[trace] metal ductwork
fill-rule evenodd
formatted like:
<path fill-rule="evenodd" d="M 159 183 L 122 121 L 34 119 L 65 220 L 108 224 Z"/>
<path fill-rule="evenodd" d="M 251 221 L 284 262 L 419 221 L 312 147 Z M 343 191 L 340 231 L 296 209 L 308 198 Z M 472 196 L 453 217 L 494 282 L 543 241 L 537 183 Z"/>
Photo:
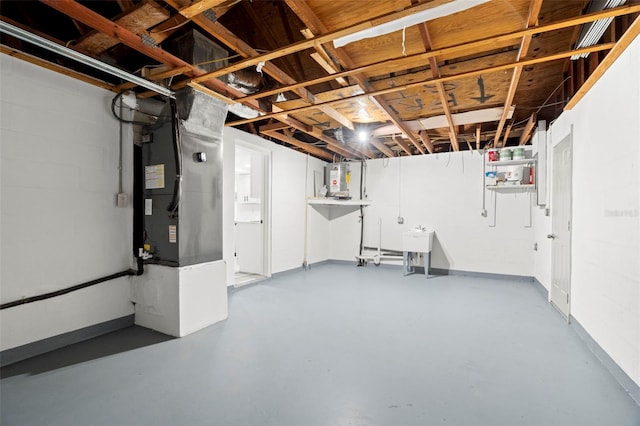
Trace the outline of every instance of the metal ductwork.
<path fill-rule="evenodd" d="M 227 75 L 227 83 L 232 87 L 247 95 L 252 94 L 262 89 L 264 85 L 264 78 L 262 74 L 257 72 L 255 69 L 243 69 L 234 72 Z"/>
<path fill-rule="evenodd" d="M 211 72 L 226 67 L 228 63 L 228 52 L 223 48 L 196 30 L 191 30 L 185 34 L 167 43 L 165 48 L 178 57 L 197 66 L 207 72 Z M 248 68 L 233 72 L 219 78 L 231 87 L 247 95 L 252 94 L 263 88 L 265 83 L 264 76 L 253 68 Z M 229 107 L 230 111 L 241 118 L 253 118 L 258 116 L 259 112 L 240 104 L 234 104 Z"/>

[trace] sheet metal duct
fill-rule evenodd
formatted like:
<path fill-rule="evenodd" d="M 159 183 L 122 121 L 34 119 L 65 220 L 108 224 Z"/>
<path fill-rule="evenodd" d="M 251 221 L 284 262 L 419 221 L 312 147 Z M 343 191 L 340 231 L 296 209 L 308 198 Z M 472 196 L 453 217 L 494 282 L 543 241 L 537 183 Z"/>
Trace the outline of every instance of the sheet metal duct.
<path fill-rule="evenodd" d="M 228 66 L 228 52 L 223 48 L 196 30 L 192 30 L 173 40 L 166 43 L 166 49 L 180 58 L 197 66 L 208 73 Z M 247 95 L 255 93 L 265 86 L 264 76 L 253 68 L 247 68 L 219 77 L 223 81 L 231 87 Z M 228 109 L 238 116 L 244 118 L 254 118 L 260 115 L 258 111 L 240 104 L 233 104 Z"/>

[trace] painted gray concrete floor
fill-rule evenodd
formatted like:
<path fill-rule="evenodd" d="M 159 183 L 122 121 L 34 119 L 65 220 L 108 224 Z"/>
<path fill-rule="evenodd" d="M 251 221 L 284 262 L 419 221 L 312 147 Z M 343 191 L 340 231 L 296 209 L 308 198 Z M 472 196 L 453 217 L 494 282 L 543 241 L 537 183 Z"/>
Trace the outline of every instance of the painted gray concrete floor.
<path fill-rule="evenodd" d="M 133 327 L 4 368 L 1 381 L 2 425 L 427 425 L 640 425 L 640 410 L 532 283 L 467 277 L 444 276 L 426 280 L 420 275 L 403 277 L 399 268 L 326 264 L 286 274 L 234 292 L 230 299 L 230 319 L 181 339 L 162 340 L 156 333 Z M 121 352 L 113 351 L 124 341 Z"/>

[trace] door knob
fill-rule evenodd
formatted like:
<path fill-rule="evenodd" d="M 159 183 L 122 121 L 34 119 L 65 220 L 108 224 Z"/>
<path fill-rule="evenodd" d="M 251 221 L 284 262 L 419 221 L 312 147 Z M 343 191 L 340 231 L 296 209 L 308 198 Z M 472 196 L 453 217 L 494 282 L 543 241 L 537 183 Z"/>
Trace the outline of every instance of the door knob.
<path fill-rule="evenodd" d="M 547 238 L 552 239 L 554 239 L 558 236 L 555 234 L 549 234 L 548 233 Z"/>

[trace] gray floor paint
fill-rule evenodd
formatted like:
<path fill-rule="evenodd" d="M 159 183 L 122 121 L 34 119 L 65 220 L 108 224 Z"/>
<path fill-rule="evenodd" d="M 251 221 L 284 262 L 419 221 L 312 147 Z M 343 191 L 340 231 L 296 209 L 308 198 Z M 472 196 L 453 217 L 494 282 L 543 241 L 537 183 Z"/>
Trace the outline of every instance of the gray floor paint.
<path fill-rule="evenodd" d="M 231 294 L 229 320 L 181 339 L 167 339 L 161 335 L 134 327 L 3 368 L 1 382 L 2 424 L 115 425 L 411 425 L 640 425 L 640 409 L 531 283 L 470 277 L 446 276 L 426 280 L 420 274 L 403 277 L 399 269 L 327 264 L 262 282 Z"/>

